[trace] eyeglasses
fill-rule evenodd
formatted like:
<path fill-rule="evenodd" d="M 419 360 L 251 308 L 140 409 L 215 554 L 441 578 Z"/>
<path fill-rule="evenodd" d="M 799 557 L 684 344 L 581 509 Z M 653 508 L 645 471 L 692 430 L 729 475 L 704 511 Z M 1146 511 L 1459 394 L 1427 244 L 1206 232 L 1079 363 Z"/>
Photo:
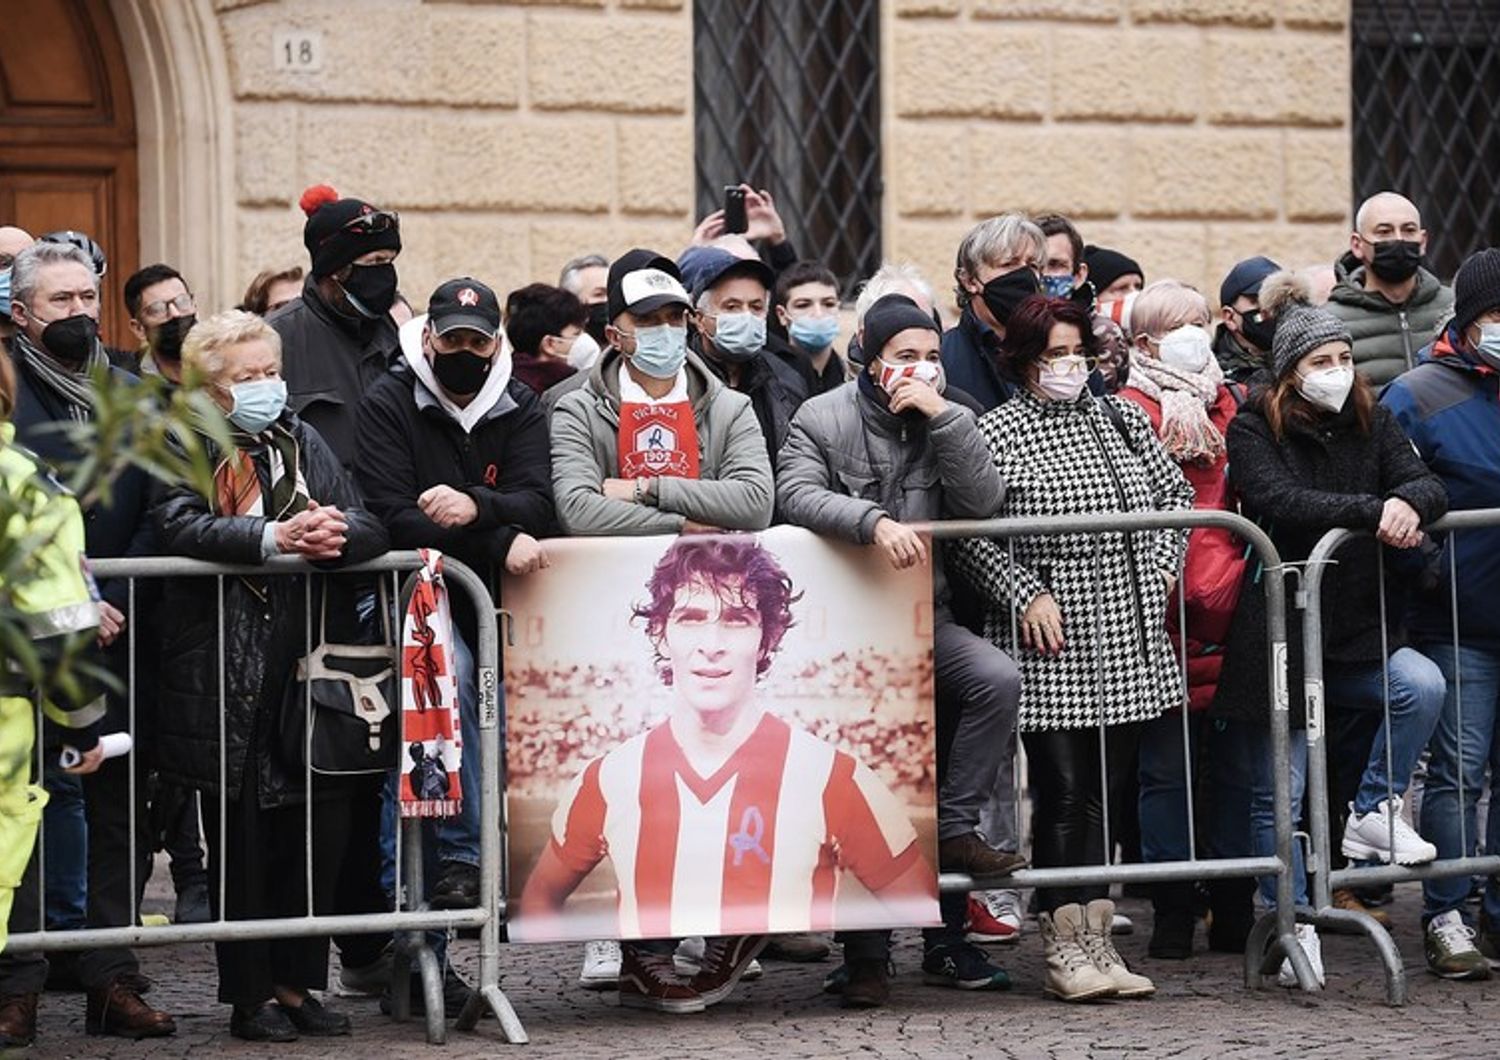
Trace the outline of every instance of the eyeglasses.
<path fill-rule="evenodd" d="M 140 312 L 141 321 L 147 323 L 155 323 L 165 320 L 171 310 L 175 310 L 180 315 L 187 315 L 195 310 L 195 300 L 191 293 L 185 292 L 169 300 L 158 300 L 143 306 Z"/>
<path fill-rule="evenodd" d="M 394 211 L 378 210 L 356 216 L 341 227 L 340 232 L 351 232 L 357 235 L 365 236 L 392 230 L 399 231 L 399 214 Z M 339 232 L 334 232 L 319 241 L 320 246 Z"/>

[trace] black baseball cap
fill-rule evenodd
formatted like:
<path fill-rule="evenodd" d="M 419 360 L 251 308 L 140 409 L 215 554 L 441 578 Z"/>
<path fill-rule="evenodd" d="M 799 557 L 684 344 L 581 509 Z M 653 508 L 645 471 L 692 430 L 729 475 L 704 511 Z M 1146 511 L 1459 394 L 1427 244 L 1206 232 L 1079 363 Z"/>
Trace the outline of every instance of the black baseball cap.
<path fill-rule="evenodd" d="M 637 248 L 627 252 L 610 265 L 607 280 L 607 311 L 610 322 L 626 311 L 644 315 L 667 304 L 679 304 L 691 309 L 691 302 L 682 283 L 682 276 L 677 266 L 670 258 L 647 249 Z"/>
<path fill-rule="evenodd" d="M 1231 269 L 1221 284 L 1219 299 L 1221 305 L 1229 306 L 1241 295 L 1258 297 L 1263 281 L 1282 267 L 1266 256 L 1256 256 L 1239 262 Z"/>
<path fill-rule="evenodd" d="M 463 277 L 444 282 L 430 296 L 427 313 L 428 325 L 434 333 L 441 335 L 456 329 L 470 329 L 492 337 L 500 330 L 501 312 L 496 294 L 490 287 L 470 277 Z"/>

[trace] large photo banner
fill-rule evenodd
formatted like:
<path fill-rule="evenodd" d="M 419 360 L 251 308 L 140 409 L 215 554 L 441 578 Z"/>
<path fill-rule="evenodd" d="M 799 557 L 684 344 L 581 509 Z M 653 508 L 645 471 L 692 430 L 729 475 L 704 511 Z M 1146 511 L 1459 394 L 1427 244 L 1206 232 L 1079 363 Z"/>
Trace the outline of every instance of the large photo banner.
<path fill-rule="evenodd" d="M 514 622 L 514 643 L 505 652 L 510 887 L 508 929 L 511 941 L 625 939 L 926 926 L 938 923 L 931 573 L 927 566 L 897 572 L 877 550 L 828 541 L 799 528 L 778 527 L 764 533 L 638 538 L 577 538 L 548 541 L 549 568 L 504 581 L 502 599 Z"/>

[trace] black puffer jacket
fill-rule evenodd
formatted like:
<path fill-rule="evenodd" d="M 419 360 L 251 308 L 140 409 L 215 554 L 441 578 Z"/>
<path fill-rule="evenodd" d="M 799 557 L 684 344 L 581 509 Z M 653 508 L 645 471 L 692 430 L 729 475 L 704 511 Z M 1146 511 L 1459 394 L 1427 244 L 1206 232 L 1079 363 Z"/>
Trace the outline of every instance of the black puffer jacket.
<path fill-rule="evenodd" d="M 387 313 L 369 321 L 336 311 L 319 293 L 314 278 L 308 277 L 301 297 L 271 315 L 267 320 L 283 339 L 283 376 L 287 383 L 289 408 L 320 434 L 347 471 L 354 471 L 357 440 L 357 410 L 365 394 L 389 371 L 399 355 L 398 331 Z"/>
<path fill-rule="evenodd" d="M 306 648 L 306 578 L 224 578 L 223 715 L 225 749 L 225 789 L 231 798 L 239 797 L 246 767 L 258 769 L 260 803 L 268 808 L 302 801 L 302 772 L 289 769 L 274 749 L 286 686 Z M 219 792 L 220 659 L 215 578 L 168 579 L 164 588 L 158 768 L 167 779 L 211 793 Z M 261 563 L 263 517 L 214 515 L 206 498 L 180 486 L 164 491 L 152 511 L 163 553 L 214 562 L 253 565 Z M 385 529 L 365 510 L 352 481 L 317 432 L 288 413 L 281 420 L 297 436 L 308 494 L 321 504 L 337 506 L 348 518 L 347 542 L 341 559 L 326 569 L 365 561 L 387 551 Z M 252 452 L 264 491 L 269 491 L 264 449 Z M 330 601 L 329 623 L 336 626 L 338 605 Z M 315 595 L 310 607 L 316 624 L 321 600 Z"/>
<path fill-rule="evenodd" d="M 1388 408 L 1374 406 L 1370 434 L 1362 433 L 1350 402 L 1341 413 L 1324 416 L 1313 426 L 1288 425 L 1285 439 L 1277 440 L 1265 415 L 1266 390 L 1257 390 L 1231 422 L 1227 432 L 1230 478 L 1241 499 L 1242 513 L 1268 531 L 1284 563 L 1303 562 L 1327 531 L 1336 527 L 1373 531 L 1379 526 L 1385 500 L 1399 496 L 1417 511 L 1424 526 L 1445 514 L 1448 502 L 1443 484 L 1422 462 Z M 1325 572 L 1322 588 L 1325 662 L 1334 665 L 1374 665 L 1382 662 L 1377 543 L 1369 536 L 1346 544 L 1337 554 L 1338 564 Z M 1265 602 L 1262 564 L 1252 554 L 1229 635 L 1223 669 L 1212 709 L 1217 716 L 1262 722 L 1269 717 Z M 1304 724 L 1301 612 L 1287 606 L 1288 678 L 1294 726 Z M 1399 589 L 1401 552 L 1387 554 L 1388 590 Z M 1400 608 L 1392 603 L 1386 613 L 1393 619 Z M 1287 579 L 1288 601 L 1297 587 Z"/>
<path fill-rule="evenodd" d="M 765 438 L 771 467 L 775 467 L 778 454 L 789 435 L 792 418 L 809 395 L 808 383 L 789 358 L 793 356 L 790 350 L 783 348 L 779 350 L 769 346 L 758 355 L 740 365 L 740 378 L 732 388 L 748 396 Z M 725 364 L 714 356 L 702 354 L 702 350 L 711 344 L 695 333 L 692 348 L 702 357 L 702 362 L 728 385 L 728 375 Z"/>

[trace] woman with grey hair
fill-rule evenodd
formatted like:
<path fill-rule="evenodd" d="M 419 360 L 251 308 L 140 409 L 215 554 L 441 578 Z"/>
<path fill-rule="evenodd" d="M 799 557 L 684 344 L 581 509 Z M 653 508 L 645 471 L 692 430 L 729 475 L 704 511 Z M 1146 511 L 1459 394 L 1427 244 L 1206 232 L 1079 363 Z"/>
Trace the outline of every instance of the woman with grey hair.
<path fill-rule="evenodd" d="M 224 579 L 182 578 L 165 582 L 157 762 L 164 777 L 202 792 L 211 877 L 218 874 L 224 888 L 210 887 L 210 904 L 215 917 L 231 920 L 330 913 L 350 836 L 354 790 L 346 779 L 313 775 L 307 791 L 302 763 L 290 760 L 284 740 L 278 739 L 289 678 L 307 647 L 307 617 L 331 601 L 310 599 L 309 578 L 245 576 Z M 295 555 L 327 569 L 360 562 L 386 551 L 387 532 L 363 507 L 354 485 L 319 434 L 287 410 L 279 334 L 259 317 L 232 310 L 198 323 L 183 342 L 184 367 L 230 420 L 234 449 L 216 453 L 212 495 L 182 485 L 165 491 L 153 512 L 163 553 L 254 567 L 277 555 Z M 328 938 L 324 937 L 218 942 L 219 1000 L 231 1004 L 230 1034 L 243 1040 L 276 1041 L 350 1033 L 349 1017 L 326 1009 L 309 991 L 326 988 Z M 309 838 L 305 803 L 314 802 Z M 313 909 L 305 907 L 310 877 Z"/>

